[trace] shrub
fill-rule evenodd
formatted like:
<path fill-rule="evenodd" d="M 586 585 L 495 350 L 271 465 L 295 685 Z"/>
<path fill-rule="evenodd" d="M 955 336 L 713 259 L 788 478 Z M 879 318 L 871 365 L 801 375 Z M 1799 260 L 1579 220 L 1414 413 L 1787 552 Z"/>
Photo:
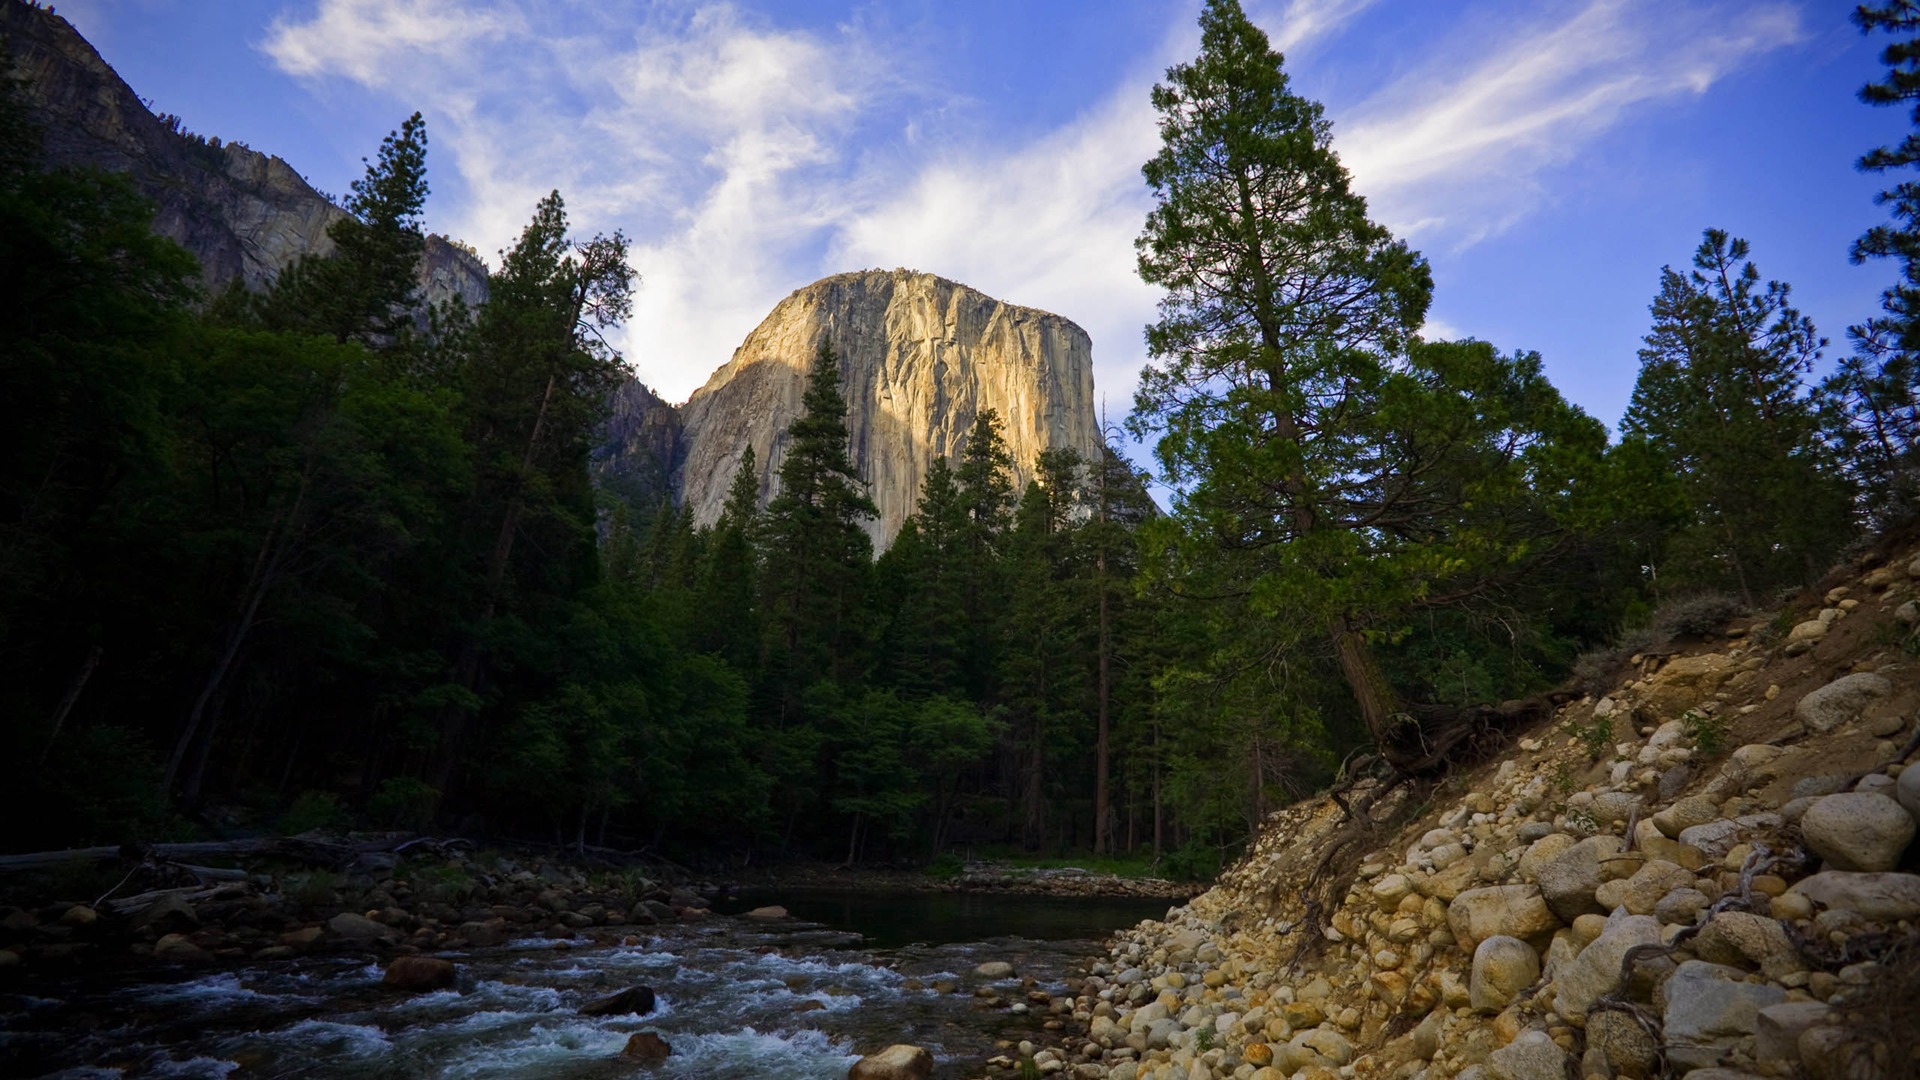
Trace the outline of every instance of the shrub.
<path fill-rule="evenodd" d="M 1161 869 L 1166 875 L 1175 880 L 1196 882 L 1212 880 L 1219 873 L 1222 859 L 1218 848 L 1190 840 L 1180 848 L 1166 854 L 1161 861 Z"/>
<path fill-rule="evenodd" d="M 281 828 L 286 834 L 295 835 L 317 829 L 338 827 L 344 823 L 345 815 L 338 796 L 330 792 L 308 790 L 301 792 L 281 816 Z"/>
<path fill-rule="evenodd" d="M 929 862 L 925 871 L 929 878 L 945 881 L 958 878 L 964 870 L 964 861 L 957 855 L 951 852 L 943 852 Z"/>
<path fill-rule="evenodd" d="M 1681 718 L 1684 732 L 1693 740 L 1698 751 L 1707 756 L 1716 755 L 1725 748 L 1730 726 L 1729 720 L 1722 715 L 1704 713 L 1696 709 L 1689 709 Z"/>
<path fill-rule="evenodd" d="M 1705 637 L 1719 634 L 1731 620 L 1747 613 L 1747 607 L 1736 598 L 1723 593 L 1707 592 L 1670 600 L 1657 609 L 1651 621 L 1652 634 L 1659 645 L 1684 637 Z"/>
<path fill-rule="evenodd" d="M 419 831 L 429 824 L 440 795 L 439 791 L 419 779 L 410 777 L 394 777 L 382 781 L 376 794 L 368 803 L 367 813 L 375 827 Z"/>

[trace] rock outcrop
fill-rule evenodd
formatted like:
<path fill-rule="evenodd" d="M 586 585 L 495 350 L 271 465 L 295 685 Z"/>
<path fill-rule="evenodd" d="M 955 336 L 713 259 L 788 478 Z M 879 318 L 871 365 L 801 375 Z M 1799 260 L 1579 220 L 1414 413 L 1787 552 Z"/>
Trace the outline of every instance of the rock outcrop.
<path fill-rule="evenodd" d="M 326 228 L 345 214 L 280 158 L 185 131 L 176 117 L 155 114 L 71 25 L 50 10 L 15 2 L 0 3 L 0 33 L 12 52 L 16 73 L 26 76 L 26 95 L 43 135 L 43 145 L 49 165 L 93 167 L 127 174 L 140 192 L 156 204 L 155 231 L 180 243 L 199 259 L 207 286 L 215 290 L 236 277 L 258 290 L 303 253 L 325 254 L 333 247 Z M 429 237 L 419 276 L 429 301 L 459 296 L 471 306 L 485 301 L 488 276 L 483 262 L 468 249 L 438 236 Z"/>
<path fill-rule="evenodd" d="M 1920 672 L 1905 645 L 1918 639 L 1900 612 L 1920 594 L 1920 550 L 1872 554 L 1784 612 L 1736 621 L 1712 642 L 1634 657 L 1634 671 L 1603 698 L 1570 702 L 1508 751 L 1432 790 L 1370 778 L 1273 814 L 1247 857 L 1191 903 L 1115 936 L 1073 998 L 1055 998 L 1063 1034 L 1030 1058 L 1044 1073 L 1113 1080 L 1648 1080 L 1830 1080 L 1920 1076 L 1920 1038 L 1912 1023 L 1920 990 L 1920 813 L 1898 796 L 1920 790 Z M 1818 638 L 1776 632 L 1775 626 L 1820 624 Z M 1604 745 L 1582 739 L 1597 721 L 1611 726 Z"/>
<path fill-rule="evenodd" d="M 880 512 L 870 531 L 883 547 L 913 511 L 926 470 L 936 457 L 959 458 L 974 418 L 985 408 L 998 411 L 1014 464 L 1016 493 L 1032 478 L 1035 459 L 1044 448 L 1070 447 L 1092 461 L 1100 446 L 1095 417 L 1090 340 L 1081 328 L 1059 316 L 998 301 L 950 280 L 908 270 L 872 270 L 831 276 L 792 293 L 750 334 L 728 362 L 679 411 L 683 431 L 675 481 L 682 500 L 702 525 L 717 519 L 744 446 L 755 450 L 763 503 L 776 492 L 786 429 L 800 413 L 806 374 L 823 337 L 840 353 L 853 460 Z"/>

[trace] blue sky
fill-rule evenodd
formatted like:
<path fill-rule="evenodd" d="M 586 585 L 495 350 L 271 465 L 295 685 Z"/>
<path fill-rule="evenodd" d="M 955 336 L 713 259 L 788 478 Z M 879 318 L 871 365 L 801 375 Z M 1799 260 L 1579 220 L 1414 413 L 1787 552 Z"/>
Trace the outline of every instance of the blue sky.
<path fill-rule="evenodd" d="M 1198 3 L 1043 0 L 634 4 L 590 0 L 63 0 L 57 6 L 141 94 L 194 129 L 281 155 L 325 192 L 344 192 L 381 136 L 418 108 L 431 136 L 429 225 L 491 253 L 508 244 L 547 189 L 562 189 L 580 231 L 626 230 L 643 283 L 622 346 L 629 363 L 670 400 L 684 400 L 787 292 L 831 272 L 908 265 L 1074 319 L 1093 336 L 1098 390 L 1116 421 L 1128 407 L 1156 294 L 1135 278 L 1132 244 L 1151 201 L 1138 173 L 1157 141 L 1147 90 L 1167 66 L 1196 52 Z M 1862 150 L 1901 137 L 1908 118 L 1855 100 L 1884 42 L 1859 35 L 1835 0 L 1249 0 L 1248 11 L 1284 51 L 1296 88 L 1326 104 L 1335 144 L 1379 218 L 1429 256 L 1438 285 L 1428 332 L 1541 351 L 1556 385 L 1612 428 L 1628 400 L 1660 266 L 1684 264 L 1708 225 L 1748 238 L 1762 273 L 1785 281 L 1838 353 L 1846 326 L 1871 313 L 1893 267 L 1848 265 L 1848 243 L 1881 216 L 1871 199 L 1883 180 L 1852 169 Z"/>

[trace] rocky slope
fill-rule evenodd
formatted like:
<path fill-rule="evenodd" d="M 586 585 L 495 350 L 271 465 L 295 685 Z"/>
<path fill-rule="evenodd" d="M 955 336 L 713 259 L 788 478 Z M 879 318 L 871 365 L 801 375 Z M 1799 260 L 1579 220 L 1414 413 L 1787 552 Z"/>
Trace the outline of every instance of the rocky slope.
<path fill-rule="evenodd" d="M 774 495 L 787 426 L 800 414 L 806 372 L 823 337 L 841 354 L 853 460 L 881 513 L 870 529 L 881 546 L 890 540 L 914 507 L 927 468 L 937 455 L 957 459 L 977 414 L 986 408 L 998 411 L 1014 463 L 1016 492 L 1025 488 L 1041 449 L 1070 446 L 1092 460 L 1100 445 L 1095 417 L 1089 337 L 1077 325 L 1059 316 L 998 301 L 952 281 L 920 272 L 871 270 L 831 276 L 796 291 L 782 301 L 678 413 L 683 430 L 675 487 L 700 524 L 717 519 L 743 447 L 754 448 L 763 500 Z"/>
<path fill-rule="evenodd" d="M 345 213 L 312 187 L 283 159 L 183 131 L 177 118 L 155 115 L 73 27 L 53 12 L 15 0 L 0 0 L 0 33 L 12 51 L 16 72 L 27 77 L 26 93 L 43 132 L 46 154 L 53 165 L 95 167 L 128 174 L 137 188 L 157 205 L 155 229 L 198 256 L 209 288 L 218 288 L 237 276 L 251 288 L 261 288 L 301 254 L 331 251 L 326 229 Z M 420 276 L 430 301 L 458 295 L 472 306 L 486 299 L 486 267 L 476 255 L 436 235 L 429 238 Z"/>
<path fill-rule="evenodd" d="M 1193 903 L 1116 937 L 1071 1004 L 1067 1036 L 1034 1058 L 1041 1071 L 1087 1078 L 1541 1080 L 1628 1078 L 1878 1080 L 1920 1076 L 1920 807 L 1919 668 L 1920 548 L 1854 566 L 1776 617 L 1737 620 L 1707 642 L 1638 657 L 1611 693 L 1574 702 L 1499 760 L 1426 790 L 1371 780 L 1275 814 L 1252 853 Z"/>

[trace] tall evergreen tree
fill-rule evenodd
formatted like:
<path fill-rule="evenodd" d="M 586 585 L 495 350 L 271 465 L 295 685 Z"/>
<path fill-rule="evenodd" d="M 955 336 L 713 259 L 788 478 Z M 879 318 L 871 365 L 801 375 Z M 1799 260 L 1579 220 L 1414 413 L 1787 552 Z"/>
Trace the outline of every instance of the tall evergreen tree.
<path fill-rule="evenodd" d="M 1853 354 L 1840 362 L 1819 390 L 1826 428 L 1871 520 L 1882 525 L 1910 517 L 1920 505 L 1920 182 L 1908 177 L 1879 192 L 1875 201 L 1890 208 L 1892 220 L 1869 229 L 1851 247 L 1852 262 L 1890 258 L 1897 265 L 1897 279 L 1882 293 L 1882 314 L 1848 328 Z M 1887 69 L 1884 79 L 1863 86 L 1859 97 L 1867 105 L 1908 107 L 1912 128 L 1898 144 L 1869 150 L 1856 164 L 1862 171 L 1906 175 L 1920 163 L 1920 5 L 1910 0 L 1856 6 L 1851 19 L 1864 33 L 1887 32 L 1898 37 L 1880 55 Z"/>
<path fill-rule="evenodd" d="M 269 326 L 325 334 L 338 340 L 390 344 L 411 327 L 419 305 L 419 266 L 425 243 L 420 217 L 429 188 L 426 177 L 427 138 L 423 117 L 416 112 L 383 140 L 375 161 L 368 162 L 364 177 L 353 181 L 344 216 L 327 229 L 335 251 L 323 256 L 302 256 L 260 300 L 259 311 Z"/>
<path fill-rule="evenodd" d="M 764 530 L 765 615 L 769 654 L 768 666 L 778 682 L 775 706 L 783 718 L 798 714 L 801 694 L 816 680 L 850 680 L 859 669 L 864 632 L 861 619 L 864 583 L 871 562 L 871 540 L 862 523 L 878 514 L 857 476 L 850 456 L 845 401 L 840 390 L 839 357 L 823 338 L 808 376 L 801 415 L 788 430 L 788 444 L 779 470 L 780 490 L 767 508 Z"/>
<path fill-rule="evenodd" d="M 1686 491 L 1690 521 L 1670 542 L 1669 572 L 1698 585 L 1737 590 L 1751 603 L 1779 585 L 1813 579 L 1849 533 L 1848 497 L 1819 437 L 1816 416 L 1802 384 L 1824 345 L 1809 321 L 1791 305 L 1788 285 L 1762 281 L 1745 241 L 1712 229 L 1706 231 L 1687 274 L 1665 267 L 1652 308 L 1654 323 L 1641 352 L 1642 368 L 1622 428 L 1629 437 L 1644 439 L 1664 456 Z"/>

